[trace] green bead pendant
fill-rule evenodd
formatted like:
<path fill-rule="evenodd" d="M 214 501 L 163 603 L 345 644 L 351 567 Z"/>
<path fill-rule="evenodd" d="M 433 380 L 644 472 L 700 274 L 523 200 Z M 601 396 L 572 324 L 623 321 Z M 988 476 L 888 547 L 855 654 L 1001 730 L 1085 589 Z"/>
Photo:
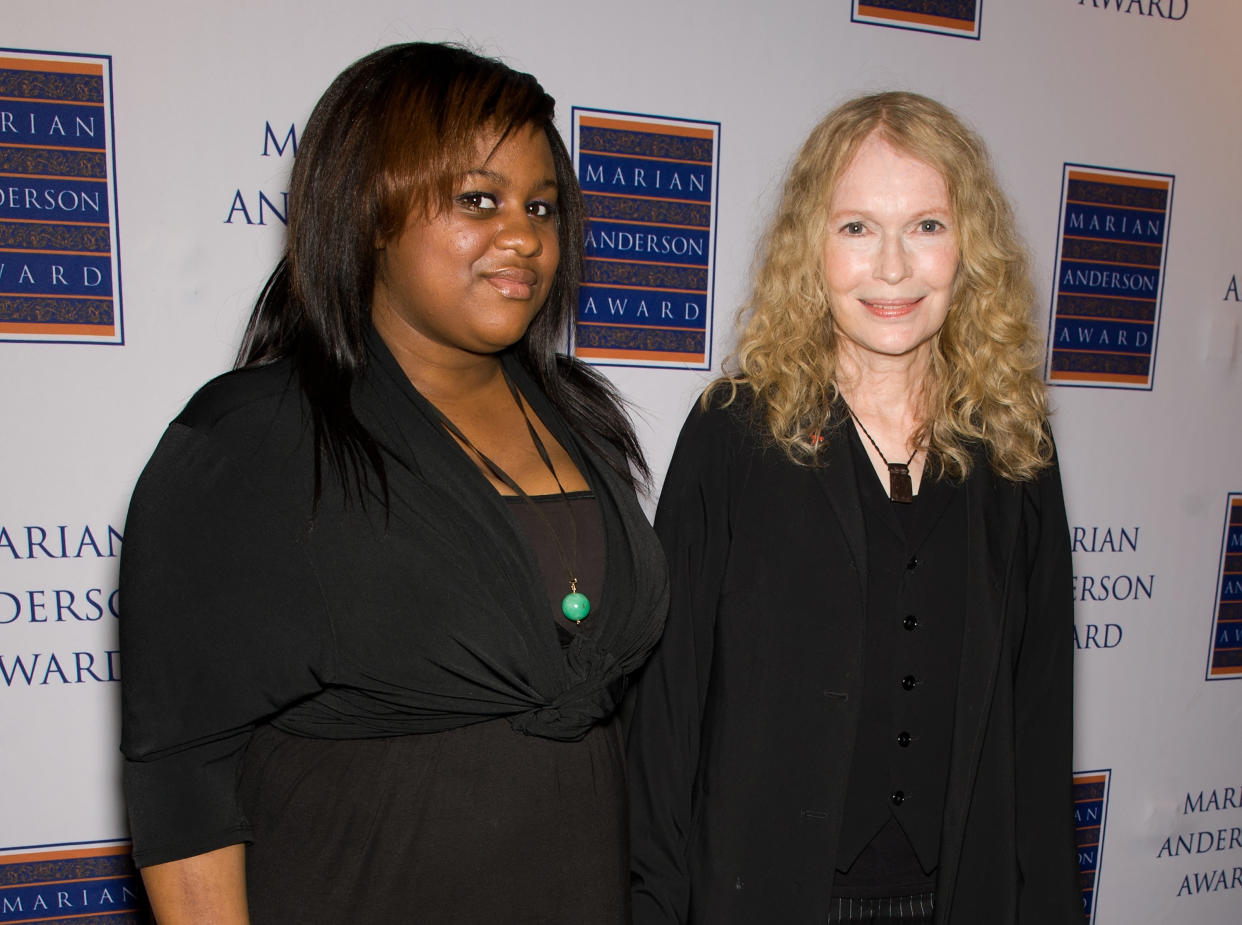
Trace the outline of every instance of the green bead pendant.
<path fill-rule="evenodd" d="M 574 622 L 578 622 L 584 619 L 590 612 L 590 601 L 585 595 L 577 591 L 573 591 L 565 596 L 562 601 L 562 611 L 565 617 Z"/>

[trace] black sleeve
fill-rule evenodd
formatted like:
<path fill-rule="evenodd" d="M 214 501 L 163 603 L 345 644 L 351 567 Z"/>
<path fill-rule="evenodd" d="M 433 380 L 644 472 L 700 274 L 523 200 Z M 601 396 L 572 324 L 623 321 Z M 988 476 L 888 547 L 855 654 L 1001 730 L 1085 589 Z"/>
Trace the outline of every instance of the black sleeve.
<path fill-rule="evenodd" d="M 1022 881 L 1018 920 L 1025 925 L 1081 920 L 1073 814 L 1073 611 L 1072 568 L 1069 533 L 1059 473 L 1055 463 L 1025 490 L 1027 537 L 1027 608 L 1025 626 L 1016 665 L 1014 703 L 1018 862 Z"/>
<path fill-rule="evenodd" d="M 305 520 L 299 525 L 271 472 L 256 478 L 251 470 L 261 455 L 212 431 L 172 424 L 137 484 L 127 519 L 121 569 L 122 752 L 135 862 L 144 867 L 249 840 L 249 828 L 235 797 L 240 761 L 254 725 L 292 702 L 317 691 L 329 663 L 330 634 L 314 571 L 308 564 Z"/>
<path fill-rule="evenodd" d="M 627 773 L 631 790 L 631 834 L 633 914 L 634 925 L 686 922 L 691 898 L 686 850 L 694 813 L 694 787 L 699 756 L 701 723 L 710 678 L 717 602 L 729 546 L 729 473 L 736 448 L 729 436 L 728 411 L 703 411 L 696 406 L 683 427 L 660 497 L 655 526 L 667 556 L 670 573 L 670 608 L 664 635 L 637 684 L 632 725 L 627 738 Z"/>

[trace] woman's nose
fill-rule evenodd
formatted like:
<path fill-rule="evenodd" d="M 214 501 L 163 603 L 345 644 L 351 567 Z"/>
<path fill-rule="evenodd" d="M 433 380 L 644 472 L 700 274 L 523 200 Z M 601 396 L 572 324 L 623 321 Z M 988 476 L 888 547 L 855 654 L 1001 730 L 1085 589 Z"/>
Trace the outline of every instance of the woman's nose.
<path fill-rule="evenodd" d="M 542 241 L 531 217 L 523 213 L 503 217 L 494 240 L 497 247 L 503 250 L 511 250 L 520 255 L 528 257 L 537 256 L 542 250 Z"/>
<path fill-rule="evenodd" d="M 884 235 L 882 239 L 874 273 L 875 278 L 880 279 L 891 285 L 895 284 L 906 278 L 910 274 L 908 257 L 902 242 L 898 236 Z"/>

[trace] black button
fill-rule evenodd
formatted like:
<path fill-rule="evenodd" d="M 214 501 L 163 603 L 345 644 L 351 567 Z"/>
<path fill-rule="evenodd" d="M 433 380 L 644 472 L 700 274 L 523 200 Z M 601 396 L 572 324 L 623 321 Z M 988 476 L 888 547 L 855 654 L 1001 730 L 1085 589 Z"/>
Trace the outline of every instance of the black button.
<path fill-rule="evenodd" d="M 907 631 L 912 631 L 918 628 L 919 622 L 917 616 L 910 614 L 905 617 L 902 622 L 903 628 Z"/>
<path fill-rule="evenodd" d="M 907 675 L 900 682 L 903 689 L 910 692 L 916 685 L 918 683 L 916 677 L 912 675 Z"/>
<path fill-rule="evenodd" d="M 912 556 L 908 561 L 906 565 L 907 570 L 913 570 L 917 568 L 920 563 L 920 561 L 917 556 Z"/>
<path fill-rule="evenodd" d="M 903 748 L 908 747 L 912 739 L 909 733 L 904 730 L 897 735 L 897 742 L 899 746 Z"/>
<path fill-rule="evenodd" d="M 904 791 L 898 790 L 892 793 L 890 798 L 893 805 L 898 806 L 902 805 L 905 801 L 906 797 Z"/>

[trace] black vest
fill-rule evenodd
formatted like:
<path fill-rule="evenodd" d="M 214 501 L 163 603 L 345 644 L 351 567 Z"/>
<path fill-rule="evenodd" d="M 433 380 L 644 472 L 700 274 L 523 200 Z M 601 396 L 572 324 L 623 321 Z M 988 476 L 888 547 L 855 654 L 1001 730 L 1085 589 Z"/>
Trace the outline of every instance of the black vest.
<path fill-rule="evenodd" d="M 835 892 L 839 895 L 891 895 L 929 887 L 938 861 L 960 660 L 965 582 L 966 494 L 952 482 L 924 477 L 914 504 L 890 502 L 853 428 L 849 429 L 866 529 L 868 572 L 862 701 L 838 853 Z"/>

